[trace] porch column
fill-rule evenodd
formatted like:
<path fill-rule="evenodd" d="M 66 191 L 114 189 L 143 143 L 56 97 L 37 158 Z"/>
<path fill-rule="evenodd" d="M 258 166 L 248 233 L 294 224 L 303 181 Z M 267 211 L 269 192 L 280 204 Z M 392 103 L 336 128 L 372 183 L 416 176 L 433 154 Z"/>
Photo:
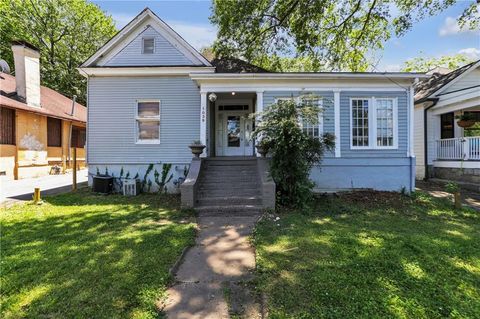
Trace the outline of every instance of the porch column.
<path fill-rule="evenodd" d="M 341 152 L 340 131 L 340 90 L 334 90 L 334 124 L 335 132 L 334 130 L 335 138 L 335 157 L 341 157 Z"/>
<path fill-rule="evenodd" d="M 256 94 L 256 108 L 255 112 L 258 113 L 263 112 L 263 92 L 265 91 L 257 91 Z M 256 126 L 261 120 L 261 118 L 258 114 L 256 117 Z M 255 152 L 257 157 L 258 157 L 262 156 L 258 153 L 256 148 L 255 147 Z"/>
<path fill-rule="evenodd" d="M 207 146 L 204 153 L 201 154 L 201 157 L 206 157 L 206 155 L 209 150 L 208 151 L 207 138 L 207 119 L 206 121 L 207 115 L 207 92 L 201 92 L 200 115 L 200 141 L 202 144 Z"/>
<path fill-rule="evenodd" d="M 409 89 L 408 92 L 409 101 L 408 102 L 408 116 L 407 114 L 408 122 L 408 147 L 407 154 L 408 152 L 408 157 L 415 157 L 414 150 L 414 122 L 413 124 L 414 118 L 414 94 L 415 96 L 414 89 L 414 85 L 412 84 Z M 417 83 L 419 78 L 415 78 L 415 83 Z"/>

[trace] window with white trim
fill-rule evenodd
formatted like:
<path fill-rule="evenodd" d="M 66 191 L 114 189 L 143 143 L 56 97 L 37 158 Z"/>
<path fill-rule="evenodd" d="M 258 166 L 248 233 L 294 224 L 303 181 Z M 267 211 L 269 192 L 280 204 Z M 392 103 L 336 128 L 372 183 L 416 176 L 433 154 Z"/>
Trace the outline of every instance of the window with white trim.
<path fill-rule="evenodd" d="M 374 97 L 370 98 L 351 98 L 351 147 L 354 149 L 368 148 L 373 149 L 381 149 L 396 148 L 398 139 L 397 116 L 397 102 L 396 98 L 379 98 Z"/>
<path fill-rule="evenodd" d="M 142 39 L 143 43 L 142 44 L 142 53 L 147 54 L 153 54 L 154 52 L 155 46 L 155 42 L 153 37 L 147 37 Z"/>
<path fill-rule="evenodd" d="M 159 143 L 160 119 L 160 101 L 137 101 L 137 114 L 136 118 L 137 136 L 137 142 L 142 143 Z"/>
<path fill-rule="evenodd" d="M 351 104 L 351 109 L 352 125 L 351 129 L 352 139 L 352 147 L 369 147 L 369 99 L 352 99 Z"/>
<path fill-rule="evenodd" d="M 394 103 L 393 99 L 378 98 L 375 99 L 376 115 L 376 129 L 377 133 L 376 136 L 377 146 L 384 147 L 394 146 Z"/>
<path fill-rule="evenodd" d="M 310 123 L 301 118 L 299 124 L 304 132 L 308 135 L 312 137 L 316 138 L 320 137 L 323 132 L 323 117 L 320 112 L 318 115 L 318 120 L 317 124 Z M 303 100 L 304 101 L 308 99 L 308 103 L 317 104 L 320 108 L 323 107 L 323 100 L 320 98 L 312 96 L 300 96 L 296 98 L 290 97 L 279 97 L 275 98 L 275 102 L 292 100 L 298 104 Z"/>
<path fill-rule="evenodd" d="M 315 124 L 313 124 L 304 119 L 301 119 L 300 125 L 301 125 L 303 132 L 312 137 L 317 138 L 322 134 L 323 128 L 323 118 L 319 112 L 318 117 L 318 122 Z M 317 97 L 305 96 L 299 98 L 307 104 L 320 107 L 321 108 L 323 104 L 321 99 Z"/>

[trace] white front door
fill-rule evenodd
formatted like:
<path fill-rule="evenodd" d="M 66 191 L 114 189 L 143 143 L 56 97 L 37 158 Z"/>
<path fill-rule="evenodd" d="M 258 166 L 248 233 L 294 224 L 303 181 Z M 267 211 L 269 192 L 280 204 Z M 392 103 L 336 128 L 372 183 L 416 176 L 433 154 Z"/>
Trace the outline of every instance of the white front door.
<path fill-rule="evenodd" d="M 248 118 L 249 110 L 244 110 L 240 111 L 220 110 L 218 113 L 216 125 L 216 152 L 217 156 L 253 156 L 253 143 L 250 137 L 252 130 L 252 120 Z"/>

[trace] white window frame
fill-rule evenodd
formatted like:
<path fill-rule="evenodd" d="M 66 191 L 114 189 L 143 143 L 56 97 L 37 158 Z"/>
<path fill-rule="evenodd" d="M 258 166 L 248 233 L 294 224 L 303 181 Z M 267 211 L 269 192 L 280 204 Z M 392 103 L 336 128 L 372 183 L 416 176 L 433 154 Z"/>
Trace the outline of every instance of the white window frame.
<path fill-rule="evenodd" d="M 323 107 L 324 105 L 323 100 L 325 100 L 321 97 L 318 97 L 318 103 L 319 101 L 318 107 L 322 109 L 322 112 L 319 112 L 318 117 L 318 122 L 319 136 L 315 137 L 316 138 L 320 138 L 323 134 L 323 128 L 324 130 L 323 121 L 323 114 L 322 114 L 324 111 Z M 310 96 L 303 94 L 305 95 L 300 95 L 296 97 L 276 97 L 274 101 L 275 101 L 276 104 L 278 101 L 292 100 L 292 99 L 298 104 L 300 103 L 303 98 L 307 98 Z M 301 120 L 299 124 L 301 128 L 303 132 L 303 121 Z"/>
<path fill-rule="evenodd" d="M 144 36 L 146 37 L 142 37 L 142 54 L 154 54 L 156 50 L 155 41 L 155 37 L 151 36 Z M 150 53 L 146 53 L 145 50 L 145 40 L 153 40 L 153 51 Z"/>
<path fill-rule="evenodd" d="M 160 136 L 161 120 L 160 122 L 161 114 L 161 101 L 157 99 L 143 99 L 139 100 L 136 100 L 135 107 L 135 138 L 136 144 L 160 144 Z M 138 125 L 139 121 L 158 121 L 159 123 L 159 138 L 157 139 L 140 139 L 139 136 L 139 132 Z M 158 103 L 159 107 L 159 115 L 154 117 L 143 118 L 138 116 L 138 109 L 139 103 Z"/>
<path fill-rule="evenodd" d="M 351 97 L 349 100 L 349 114 L 350 124 L 349 128 L 350 144 L 350 150 L 375 150 L 398 149 L 398 97 L 359 97 Z M 376 100 L 389 100 L 393 101 L 393 146 L 377 146 L 377 109 Z M 352 101 L 355 100 L 368 100 L 369 105 L 368 110 L 368 138 L 369 146 L 353 146 L 353 137 L 352 130 L 353 121 L 352 110 L 353 112 Z"/>

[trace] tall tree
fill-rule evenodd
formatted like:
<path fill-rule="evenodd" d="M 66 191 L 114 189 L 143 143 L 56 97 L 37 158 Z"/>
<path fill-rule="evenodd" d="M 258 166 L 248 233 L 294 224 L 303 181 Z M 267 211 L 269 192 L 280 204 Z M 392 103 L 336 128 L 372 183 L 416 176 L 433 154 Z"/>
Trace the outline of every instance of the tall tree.
<path fill-rule="evenodd" d="M 242 57 L 261 66 L 268 65 L 270 60 L 280 57 L 307 57 L 311 59 L 313 69 L 321 69 L 363 71 L 367 69 L 370 63 L 368 54 L 378 49 L 382 49 L 384 44 L 392 35 L 401 36 L 409 30 L 415 22 L 442 11 L 458 2 L 465 6 L 463 13 L 457 20 L 462 28 L 477 29 L 480 22 L 479 9 L 475 0 L 449 0 L 214 0 L 211 20 L 218 28 L 218 38 L 214 45 L 214 49 L 217 55 Z"/>
<path fill-rule="evenodd" d="M 456 54 L 456 55 L 437 57 L 418 57 L 405 61 L 403 65 L 402 71 L 409 72 L 426 72 L 434 69 L 438 67 L 441 67 L 453 70 L 474 61 L 463 54 Z"/>
<path fill-rule="evenodd" d="M 85 103 L 86 97 L 86 81 L 75 69 L 117 32 L 112 18 L 108 16 L 96 5 L 83 0 L 0 0 L 0 10 L 3 16 L 0 20 L 0 57 L 4 59 L 13 67 L 13 58 L 10 45 L 12 40 L 26 40 L 40 49 L 41 53 L 41 80 L 43 84 L 70 97 L 77 95 L 79 103 Z"/>

